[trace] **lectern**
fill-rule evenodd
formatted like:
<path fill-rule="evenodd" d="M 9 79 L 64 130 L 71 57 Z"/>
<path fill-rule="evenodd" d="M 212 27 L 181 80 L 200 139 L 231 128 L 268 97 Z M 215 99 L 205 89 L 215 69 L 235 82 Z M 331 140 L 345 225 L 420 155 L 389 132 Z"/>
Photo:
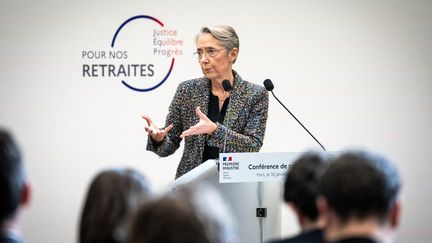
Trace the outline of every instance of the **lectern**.
<path fill-rule="evenodd" d="M 172 183 L 170 187 L 174 188 L 182 184 L 206 182 L 210 184 L 218 190 L 226 201 L 238 222 L 239 236 L 242 243 L 260 243 L 265 242 L 271 239 L 276 239 L 281 237 L 282 205 L 282 190 L 283 186 L 282 182 L 293 161 L 300 153 L 221 153 L 218 161 L 210 160 L 205 162 L 179 178 Z"/>

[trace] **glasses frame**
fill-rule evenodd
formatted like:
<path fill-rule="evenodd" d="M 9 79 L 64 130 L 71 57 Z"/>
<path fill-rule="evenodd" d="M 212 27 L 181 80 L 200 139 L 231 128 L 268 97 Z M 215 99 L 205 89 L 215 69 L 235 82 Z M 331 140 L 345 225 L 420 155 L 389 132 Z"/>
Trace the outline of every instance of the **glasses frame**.
<path fill-rule="evenodd" d="M 218 49 L 211 47 L 207 48 L 203 49 L 205 50 L 198 50 L 192 54 L 197 55 L 197 56 L 199 60 L 205 55 L 207 58 L 210 57 L 212 58 L 216 56 L 220 51 L 224 50 L 224 48 Z"/>

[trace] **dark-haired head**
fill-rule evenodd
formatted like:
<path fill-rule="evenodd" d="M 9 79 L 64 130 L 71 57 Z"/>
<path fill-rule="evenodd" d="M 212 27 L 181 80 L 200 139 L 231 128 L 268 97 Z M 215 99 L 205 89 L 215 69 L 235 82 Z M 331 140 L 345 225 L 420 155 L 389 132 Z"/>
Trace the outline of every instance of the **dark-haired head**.
<path fill-rule="evenodd" d="M 106 170 L 98 174 L 93 180 L 87 194 L 81 217 L 80 232 L 80 243 L 101 242 L 123 242 L 126 235 L 126 230 L 128 226 L 130 216 L 135 212 L 139 205 L 151 195 L 151 188 L 149 183 L 144 176 L 136 171 L 129 169 L 121 169 L 120 168 Z"/>
<path fill-rule="evenodd" d="M 318 211 L 315 203 L 316 199 L 319 194 L 319 180 L 327 164 L 326 160 L 322 154 L 317 152 L 307 152 L 294 161 L 292 166 L 286 176 L 284 187 L 284 201 L 287 203 L 292 203 L 296 208 L 300 210 L 302 214 L 312 221 L 316 220 L 318 217 Z"/>
<path fill-rule="evenodd" d="M 401 185 L 401 180 L 397 169 L 392 162 L 382 156 L 365 151 L 348 151 L 336 157 L 324 174 L 321 181 L 321 190 L 329 208 L 335 212 L 341 222 L 345 222 L 353 218 L 360 220 L 370 217 L 377 217 L 381 222 L 385 220 L 397 199 Z"/>
<path fill-rule="evenodd" d="M 11 218 L 17 210 L 23 199 L 23 190 L 25 190 L 25 177 L 21 155 L 18 147 L 11 134 L 5 130 L 0 129 L 0 199 L 0 223 L 5 221 Z"/>

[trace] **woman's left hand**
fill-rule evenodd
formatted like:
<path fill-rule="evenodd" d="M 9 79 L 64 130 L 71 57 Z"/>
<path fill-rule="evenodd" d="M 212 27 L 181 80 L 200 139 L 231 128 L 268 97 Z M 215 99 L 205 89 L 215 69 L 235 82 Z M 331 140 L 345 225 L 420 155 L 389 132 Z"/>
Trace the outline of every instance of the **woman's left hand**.
<path fill-rule="evenodd" d="M 217 125 L 208 118 L 205 114 L 201 112 L 199 105 L 196 109 L 196 113 L 200 119 L 198 123 L 186 130 L 182 132 L 183 133 L 179 136 L 182 138 L 193 135 L 206 134 L 211 135 L 216 131 L 217 127 Z"/>

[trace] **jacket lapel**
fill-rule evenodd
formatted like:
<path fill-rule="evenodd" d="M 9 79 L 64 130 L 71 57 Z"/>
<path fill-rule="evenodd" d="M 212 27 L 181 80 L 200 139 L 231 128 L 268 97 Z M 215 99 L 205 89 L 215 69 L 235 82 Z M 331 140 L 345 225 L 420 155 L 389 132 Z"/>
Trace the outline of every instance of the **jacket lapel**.
<path fill-rule="evenodd" d="M 238 119 L 239 115 L 245 104 L 245 98 L 244 100 L 245 95 L 244 82 L 241 78 L 236 72 L 235 75 L 235 80 L 233 89 L 231 93 L 229 107 L 228 105 L 227 113 L 225 116 L 224 124 L 230 128 L 234 128 L 235 122 Z"/>
<path fill-rule="evenodd" d="M 208 110 L 210 91 L 210 80 L 203 78 L 197 88 L 197 97 L 198 97 L 197 101 L 196 106 L 200 106 L 202 112 L 207 115 L 208 114 Z M 194 111 L 194 115 L 196 116 L 196 124 L 199 120 L 199 119 L 195 113 Z M 192 108 L 195 109 L 196 107 Z"/>
<path fill-rule="evenodd" d="M 193 108 L 193 112 L 194 120 L 193 124 L 199 123 L 199 119 L 195 112 L 196 106 L 200 106 L 202 112 L 206 115 L 208 114 L 209 99 L 210 93 L 210 89 L 211 85 L 210 82 L 211 81 L 206 78 L 202 78 L 201 80 L 200 78 L 200 83 L 197 83 L 197 102 L 195 103 L 191 101 L 190 102 L 197 105 Z M 205 134 L 202 134 L 197 136 L 198 142 L 201 146 L 200 147 L 200 154 L 202 155 L 203 153 L 206 136 Z"/>

